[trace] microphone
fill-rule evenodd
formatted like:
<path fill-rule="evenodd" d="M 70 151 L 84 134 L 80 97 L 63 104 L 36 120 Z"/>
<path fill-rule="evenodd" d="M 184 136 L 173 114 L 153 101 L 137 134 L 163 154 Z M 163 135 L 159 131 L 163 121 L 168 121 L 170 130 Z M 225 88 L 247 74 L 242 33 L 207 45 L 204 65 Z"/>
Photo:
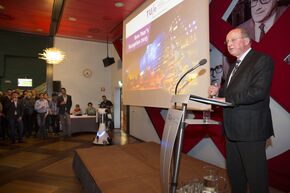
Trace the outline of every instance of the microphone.
<path fill-rule="evenodd" d="M 187 71 L 178 81 L 175 88 L 175 94 L 177 94 L 177 91 L 179 84 L 184 77 L 191 72 L 197 68 L 207 63 L 207 60 L 205 59 L 201 59 L 203 60 L 199 60 L 201 61 L 196 65 Z"/>

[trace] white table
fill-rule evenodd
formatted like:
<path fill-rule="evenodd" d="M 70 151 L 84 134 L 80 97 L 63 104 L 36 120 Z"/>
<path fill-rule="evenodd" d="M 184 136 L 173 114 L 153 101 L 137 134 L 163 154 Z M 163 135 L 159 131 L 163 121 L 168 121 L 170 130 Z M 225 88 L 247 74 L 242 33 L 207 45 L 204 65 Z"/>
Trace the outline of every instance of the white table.
<path fill-rule="evenodd" d="M 80 116 L 70 115 L 71 121 L 71 133 L 74 134 L 72 133 L 89 132 L 94 132 L 96 133 L 98 129 L 98 125 L 96 116 L 90 116 L 84 115 Z"/>

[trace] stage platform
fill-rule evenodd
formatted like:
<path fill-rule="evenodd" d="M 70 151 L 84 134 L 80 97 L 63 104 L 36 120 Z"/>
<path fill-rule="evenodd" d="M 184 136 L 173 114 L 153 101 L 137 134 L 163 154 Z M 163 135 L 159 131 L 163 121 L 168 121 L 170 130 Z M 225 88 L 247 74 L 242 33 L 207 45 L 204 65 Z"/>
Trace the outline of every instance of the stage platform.
<path fill-rule="evenodd" d="M 76 175 L 79 179 L 83 187 L 85 193 L 136 193 L 140 192 L 145 193 L 162 193 L 160 181 L 160 145 L 152 142 L 145 143 L 127 144 L 122 146 L 118 145 L 108 146 L 96 146 L 84 149 L 77 149 L 73 161 L 73 168 Z M 197 177 L 201 178 L 203 175 L 203 167 L 209 165 L 209 164 L 186 155 L 182 155 L 179 179 L 179 182 L 187 182 Z M 221 175 L 225 176 L 225 170 L 220 168 L 216 167 Z"/>

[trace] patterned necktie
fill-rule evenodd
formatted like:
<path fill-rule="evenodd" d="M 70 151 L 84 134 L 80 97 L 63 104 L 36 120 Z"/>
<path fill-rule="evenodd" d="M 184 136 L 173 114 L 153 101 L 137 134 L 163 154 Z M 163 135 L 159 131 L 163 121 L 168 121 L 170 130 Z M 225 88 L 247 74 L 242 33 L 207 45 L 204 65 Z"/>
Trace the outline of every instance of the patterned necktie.
<path fill-rule="evenodd" d="M 264 37 L 265 33 L 265 29 L 263 28 L 265 28 L 265 24 L 263 23 L 261 23 L 259 27 L 260 29 L 260 35 L 259 40 L 260 42 L 263 37 Z"/>
<path fill-rule="evenodd" d="M 242 60 L 237 60 L 235 65 L 230 75 L 229 80 L 227 86 L 228 86 L 232 78 L 236 72 L 238 68 L 241 61 Z"/>
<path fill-rule="evenodd" d="M 232 73 L 231 77 L 232 75 L 233 77 L 236 72 L 238 68 L 241 61 L 242 60 L 237 60 L 233 70 Z"/>

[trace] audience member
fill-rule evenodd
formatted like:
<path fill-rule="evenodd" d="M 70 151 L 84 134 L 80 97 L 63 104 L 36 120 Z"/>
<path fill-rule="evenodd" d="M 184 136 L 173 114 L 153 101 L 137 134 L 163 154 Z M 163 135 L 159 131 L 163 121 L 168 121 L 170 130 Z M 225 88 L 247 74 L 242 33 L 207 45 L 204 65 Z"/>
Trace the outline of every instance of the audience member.
<path fill-rule="evenodd" d="M 70 137 L 71 135 L 71 125 L 70 112 L 72 104 L 72 97 L 69 95 L 67 95 L 66 90 L 65 88 L 61 88 L 61 94 L 58 98 L 59 116 L 63 132 L 63 136 L 66 137 Z"/>
<path fill-rule="evenodd" d="M 32 118 L 32 122 L 33 126 L 32 130 L 36 131 L 35 132 L 35 138 L 38 131 L 37 115 L 37 112 L 34 110 Z M 31 96 L 35 103 L 39 98 L 38 91 L 36 89 L 32 89 L 31 91 L 31 95 L 33 96 Z"/>
<path fill-rule="evenodd" d="M 9 105 L 12 98 L 12 89 L 7 89 L 5 93 L 4 92 L 4 97 L 3 95 L 1 99 L 2 101 L 3 110 L 2 112 L 4 116 L 1 118 L 3 118 L 2 121 L 2 135 L 3 133 L 2 137 L 4 141 L 7 135 L 8 137 L 9 135 L 9 126 L 10 128 L 9 124 L 8 115 L 7 117 Z"/>
<path fill-rule="evenodd" d="M 46 122 L 46 115 L 47 117 L 49 107 L 48 102 L 45 98 L 44 100 L 44 95 L 45 94 L 41 93 L 39 95 L 40 98 L 35 102 L 35 110 L 37 113 L 37 118 L 38 128 L 39 128 L 37 133 L 37 137 L 42 138 L 42 139 L 47 137 Z"/>
<path fill-rule="evenodd" d="M 17 91 L 16 93 L 15 90 L 12 94 L 12 98 L 11 101 L 8 101 L 7 106 L 7 118 L 9 122 L 10 128 L 10 137 L 12 141 L 12 143 L 15 143 L 16 141 L 16 136 L 18 132 L 18 142 L 21 143 L 23 142 L 23 123 L 22 119 L 24 110 L 23 105 L 19 99 L 18 100 L 19 95 Z M 17 129 L 18 127 L 18 131 L 17 133 Z"/>
<path fill-rule="evenodd" d="M 33 115 L 35 102 L 30 92 L 27 92 L 25 97 L 23 97 L 22 102 L 24 107 L 23 122 L 24 126 L 24 130 L 23 135 L 27 135 L 25 136 L 30 137 L 32 135 L 33 119 Z"/>
<path fill-rule="evenodd" d="M 50 103 L 49 104 L 49 115 L 51 118 L 51 124 L 53 131 L 54 134 L 57 135 L 59 134 L 60 127 L 59 122 L 59 109 L 57 103 L 57 94 L 53 94 L 52 97 L 52 99 Z"/>
<path fill-rule="evenodd" d="M 86 114 L 89 116 L 95 116 L 96 114 L 96 110 L 93 106 L 92 102 L 89 102 L 87 107 L 85 111 L 85 115 Z"/>

